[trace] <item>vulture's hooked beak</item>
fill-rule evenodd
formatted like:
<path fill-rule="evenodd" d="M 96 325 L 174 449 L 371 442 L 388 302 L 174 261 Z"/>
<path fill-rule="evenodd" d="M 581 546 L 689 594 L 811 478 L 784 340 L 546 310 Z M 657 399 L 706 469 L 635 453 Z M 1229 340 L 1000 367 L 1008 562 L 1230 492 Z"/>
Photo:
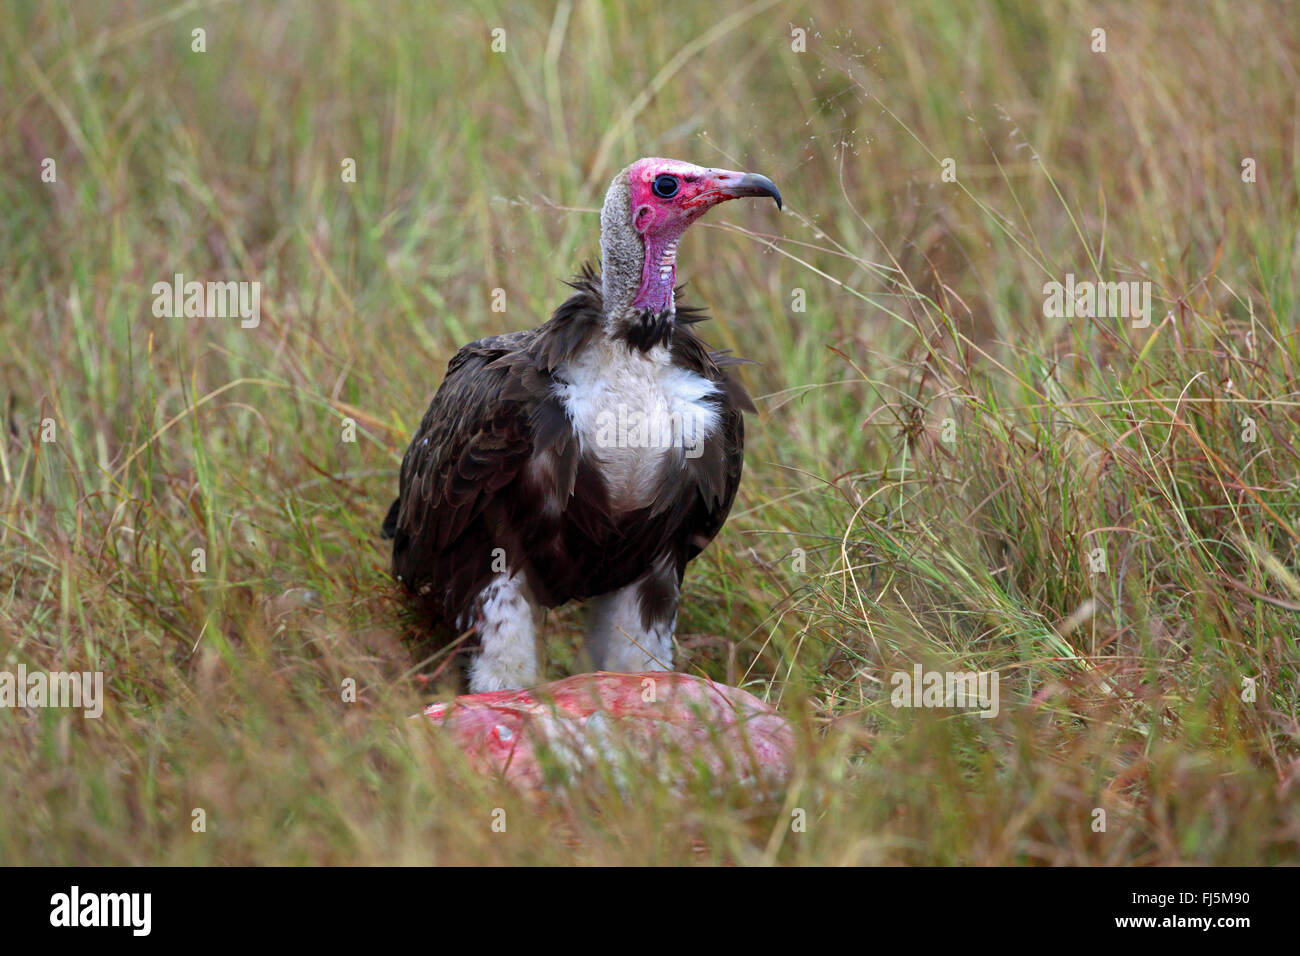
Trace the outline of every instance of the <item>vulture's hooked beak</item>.
<path fill-rule="evenodd" d="M 722 199 L 769 196 L 776 202 L 778 209 L 782 209 L 782 199 L 778 189 L 771 180 L 761 174 L 719 170 L 714 173 L 714 187 Z"/>

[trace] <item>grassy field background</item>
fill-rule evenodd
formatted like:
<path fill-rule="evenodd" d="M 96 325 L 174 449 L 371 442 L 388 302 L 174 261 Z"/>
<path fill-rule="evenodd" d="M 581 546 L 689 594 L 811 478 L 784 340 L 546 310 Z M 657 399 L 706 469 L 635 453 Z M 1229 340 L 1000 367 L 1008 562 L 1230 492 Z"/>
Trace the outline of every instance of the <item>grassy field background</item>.
<path fill-rule="evenodd" d="M 745 4 L 316 2 L 17 2 L 0 22 L 0 668 L 103 670 L 108 701 L 100 720 L 65 710 L 0 709 L 0 863 L 691 863 L 1250 864 L 1300 861 L 1300 730 L 1296 697 L 1300 602 L 1297 101 L 1300 25 L 1288 3 L 779 2 Z M 405 445 L 458 344 L 542 321 L 566 293 L 560 282 L 598 254 L 598 207 L 612 173 L 643 154 L 763 172 L 782 188 L 787 210 L 733 202 L 686 235 L 678 274 L 713 315 L 705 338 L 762 362 L 741 372 L 761 411 L 749 420 L 745 476 L 731 521 L 686 576 L 678 667 L 738 684 L 778 706 L 800 729 L 799 767 L 781 806 L 699 788 L 682 797 L 647 779 L 632 801 L 596 791 L 536 805 L 471 772 L 414 713 L 438 694 L 440 661 L 418 656 L 378 532 Z M 1000 715 L 891 707 L 890 675 L 914 666 L 1000 673 Z M 262 320 L 155 318 L 151 286 L 180 272 L 188 279 L 260 281 Z M 1067 278 L 1151 282 L 1151 323 L 1045 316 L 1043 284 Z M 569 609 L 549 615 L 551 675 L 575 665 L 581 617 Z M 359 702 L 341 701 L 344 679 L 358 682 Z"/>

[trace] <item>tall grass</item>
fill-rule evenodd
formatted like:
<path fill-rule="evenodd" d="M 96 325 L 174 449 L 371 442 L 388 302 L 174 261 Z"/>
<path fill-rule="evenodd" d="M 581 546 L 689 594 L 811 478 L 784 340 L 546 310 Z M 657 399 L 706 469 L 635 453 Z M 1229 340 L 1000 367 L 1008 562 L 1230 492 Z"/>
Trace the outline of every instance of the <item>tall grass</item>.
<path fill-rule="evenodd" d="M 0 25 L 0 401 L 0 656 L 5 668 L 103 670 L 109 699 L 98 721 L 64 710 L 0 710 L 0 862 L 89 863 L 1271 863 L 1298 859 L 1300 560 L 1297 350 L 1296 23 L 1286 4 L 945 3 L 560 4 L 437 8 L 416 2 L 18 3 Z M 472 773 L 415 714 L 447 669 L 419 652 L 377 533 L 404 446 L 455 348 L 476 336 L 538 324 L 564 295 L 561 280 L 598 255 L 596 210 L 611 174 L 639 155 L 664 155 L 769 174 L 787 196 L 787 214 L 730 203 L 685 237 L 680 273 L 715 315 L 706 337 L 763 363 L 741 371 L 761 410 L 748 424 L 746 472 L 731 522 L 686 575 L 678 666 L 744 686 L 778 705 L 801 730 L 798 770 L 783 807 L 753 806 L 742 793 L 675 795 L 651 780 L 634 802 L 600 794 L 534 803 Z M 998 672 L 1000 715 L 891 707 L 891 675 L 914 666 Z M 262 321 L 154 318 L 151 286 L 180 272 L 188 279 L 261 281 Z M 1151 282 L 1152 322 L 1046 317 L 1043 285 L 1078 280 Z M 549 618 L 551 673 L 575 666 L 580 617 L 567 608 Z"/>

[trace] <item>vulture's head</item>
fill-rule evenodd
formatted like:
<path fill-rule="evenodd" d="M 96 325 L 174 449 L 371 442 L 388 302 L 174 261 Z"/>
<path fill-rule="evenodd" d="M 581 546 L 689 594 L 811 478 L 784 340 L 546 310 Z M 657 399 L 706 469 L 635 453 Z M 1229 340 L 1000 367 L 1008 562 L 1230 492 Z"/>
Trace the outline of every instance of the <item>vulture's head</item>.
<path fill-rule="evenodd" d="M 606 313 L 614 320 L 628 310 L 672 311 L 677 243 L 686 229 L 710 208 L 729 199 L 769 196 L 781 207 L 781 195 L 772 181 L 762 175 L 703 167 L 672 159 L 644 157 L 617 173 L 609 187 L 601 214 L 602 280 Z"/>

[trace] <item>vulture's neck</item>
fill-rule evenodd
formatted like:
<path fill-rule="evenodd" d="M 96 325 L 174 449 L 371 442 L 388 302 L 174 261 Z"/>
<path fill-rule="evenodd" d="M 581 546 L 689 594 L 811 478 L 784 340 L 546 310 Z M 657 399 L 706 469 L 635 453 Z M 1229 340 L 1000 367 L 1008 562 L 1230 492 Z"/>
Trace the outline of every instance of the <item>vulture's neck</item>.
<path fill-rule="evenodd" d="M 676 273 L 676 253 L 679 236 L 641 236 L 631 224 L 630 194 L 626 183 L 621 175 L 610 187 L 601 213 L 602 287 L 606 338 L 626 339 L 631 346 L 647 350 L 654 345 L 665 344 L 670 337 L 675 315 L 674 289 Z"/>
<path fill-rule="evenodd" d="M 644 311 L 663 312 L 675 312 L 674 292 L 677 239 L 666 240 L 656 237 L 644 239 L 645 250 L 639 289 L 631 304 L 633 309 Z"/>

